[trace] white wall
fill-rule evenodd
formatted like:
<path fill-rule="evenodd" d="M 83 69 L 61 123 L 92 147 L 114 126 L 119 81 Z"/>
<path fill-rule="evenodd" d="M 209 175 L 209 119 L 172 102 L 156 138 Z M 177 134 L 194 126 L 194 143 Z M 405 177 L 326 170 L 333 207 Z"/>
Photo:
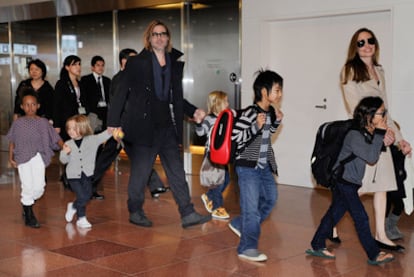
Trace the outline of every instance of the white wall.
<path fill-rule="evenodd" d="M 402 127 L 403 136 L 414 146 L 414 124 L 409 120 L 414 117 L 414 110 L 411 106 L 414 102 L 414 37 L 411 30 L 414 25 L 414 1 L 404 1 L 366 0 L 360 1 L 306 0 L 242 0 L 242 106 L 249 105 L 252 101 L 252 89 L 253 75 L 260 67 L 264 68 L 269 67 L 274 70 L 279 71 L 274 67 L 275 52 L 283 48 L 283 56 L 291 57 L 292 63 L 297 63 L 299 67 L 301 62 L 295 59 L 295 47 L 286 47 L 289 41 L 280 41 L 283 47 L 275 47 L 277 39 L 269 36 L 276 33 L 271 29 L 283 25 L 279 23 L 317 18 L 332 17 L 342 17 L 347 15 L 358 16 L 363 19 L 365 14 L 389 14 L 383 22 L 387 22 L 387 31 L 373 29 L 376 35 L 390 33 L 386 36 L 382 36 L 388 40 L 382 43 L 379 36 L 380 43 L 384 48 L 384 58 L 390 108 L 393 118 L 399 122 Z M 308 176 L 303 181 L 292 177 L 301 174 L 309 175 L 309 153 L 304 153 L 299 159 L 307 159 L 290 166 L 283 161 L 290 150 L 298 148 L 298 142 L 293 138 L 283 138 L 283 132 L 288 128 L 287 123 L 279 138 L 275 141 L 274 146 L 277 157 L 278 163 L 284 167 L 280 169 L 279 181 L 283 183 L 302 186 L 313 186 Z M 285 79 L 285 95 L 295 92 L 289 91 L 289 82 L 301 82 L 300 76 L 282 75 Z M 355 30 L 353 26 L 352 31 L 342 34 L 347 43 Z M 304 147 L 310 151 L 313 145 L 314 133 L 307 139 L 312 142 Z M 332 70 L 338 72 L 337 61 L 332 61 Z M 292 112 L 292 107 L 286 107 L 286 103 L 282 103 L 282 109 Z M 337 58 L 343 63 L 346 58 L 345 54 Z M 343 103 L 338 103 L 338 109 L 342 109 Z M 305 44 L 302 51 L 309 51 Z M 309 52 L 310 56 L 319 53 Z M 294 105 L 290 98 L 289 105 Z M 300 97 L 297 91 L 295 97 Z M 300 129 L 300 122 L 296 123 Z M 314 65 L 316 71 L 318 65 Z M 282 145 L 283 149 L 277 148 Z M 284 116 L 289 117 L 289 113 Z"/>

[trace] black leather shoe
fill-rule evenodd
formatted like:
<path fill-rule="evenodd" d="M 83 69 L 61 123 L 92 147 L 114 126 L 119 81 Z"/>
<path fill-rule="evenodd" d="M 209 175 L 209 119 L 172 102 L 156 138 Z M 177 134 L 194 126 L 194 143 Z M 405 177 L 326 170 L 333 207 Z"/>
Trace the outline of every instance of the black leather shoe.
<path fill-rule="evenodd" d="M 169 191 L 171 189 L 168 187 L 160 187 L 152 191 L 151 192 L 151 196 L 154 198 L 158 198 L 160 195 L 161 194 Z"/>
<path fill-rule="evenodd" d="M 91 196 L 91 199 L 99 200 L 103 200 L 104 198 L 104 196 L 96 192 Z"/>
<path fill-rule="evenodd" d="M 391 245 L 385 244 L 377 240 L 375 240 L 379 248 L 392 251 L 400 252 L 404 252 L 405 250 L 406 249 L 402 246 L 397 244 L 398 245 Z"/>

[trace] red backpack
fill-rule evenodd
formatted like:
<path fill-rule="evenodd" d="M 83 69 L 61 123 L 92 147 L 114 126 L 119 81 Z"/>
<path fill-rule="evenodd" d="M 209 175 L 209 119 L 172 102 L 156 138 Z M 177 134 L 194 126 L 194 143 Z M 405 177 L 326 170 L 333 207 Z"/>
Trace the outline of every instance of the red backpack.
<path fill-rule="evenodd" d="M 231 140 L 234 121 L 234 115 L 231 109 L 224 109 L 218 116 L 216 120 L 211 133 L 209 151 L 210 149 L 210 158 L 211 162 L 222 165 L 226 165 L 230 162 L 232 154 L 232 140 Z"/>

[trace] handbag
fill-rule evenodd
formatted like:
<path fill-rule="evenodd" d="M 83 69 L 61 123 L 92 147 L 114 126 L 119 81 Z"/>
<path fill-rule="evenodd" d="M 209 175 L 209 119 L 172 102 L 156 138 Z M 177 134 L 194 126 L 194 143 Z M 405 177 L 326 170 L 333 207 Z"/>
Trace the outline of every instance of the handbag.
<path fill-rule="evenodd" d="M 211 162 L 209 157 L 209 153 L 207 152 L 204 156 L 201 166 L 200 171 L 200 184 L 205 187 L 212 188 L 216 187 L 223 184 L 225 180 L 225 166 L 217 164 L 215 164 Z"/>

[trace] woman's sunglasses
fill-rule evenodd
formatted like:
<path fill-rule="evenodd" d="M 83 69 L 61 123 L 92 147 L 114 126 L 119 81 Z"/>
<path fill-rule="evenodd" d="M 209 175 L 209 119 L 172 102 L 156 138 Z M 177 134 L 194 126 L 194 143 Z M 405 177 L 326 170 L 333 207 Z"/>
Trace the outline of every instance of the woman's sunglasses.
<path fill-rule="evenodd" d="M 370 45 L 375 45 L 375 38 L 371 37 L 371 38 L 366 39 L 368 40 L 361 40 L 357 41 L 357 46 L 358 48 L 362 48 L 365 44 L 366 42 Z"/>

